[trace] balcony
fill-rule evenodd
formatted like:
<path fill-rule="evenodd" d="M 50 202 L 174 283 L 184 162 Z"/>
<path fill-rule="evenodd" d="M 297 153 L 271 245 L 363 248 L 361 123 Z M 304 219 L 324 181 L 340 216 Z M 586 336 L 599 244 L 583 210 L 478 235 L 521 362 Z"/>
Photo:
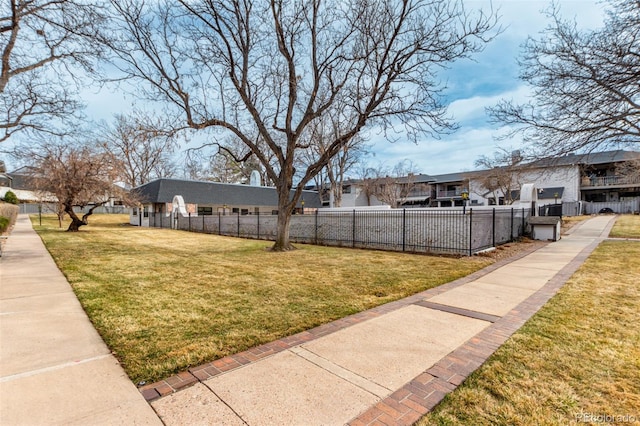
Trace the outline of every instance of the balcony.
<path fill-rule="evenodd" d="M 438 190 L 437 194 L 437 198 L 452 198 L 461 197 L 462 195 L 462 189 L 458 189 L 454 190 Z"/>
<path fill-rule="evenodd" d="M 583 176 L 582 179 L 581 185 L 583 188 L 588 187 L 592 188 L 603 187 L 609 187 L 640 186 L 640 177 L 616 176 L 593 177 Z"/>
<path fill-rule="evenodd" d="M 430 197 L 432 193 L 430 189 L 417 188 L 413 188 L 408 192 L 407 197 L 411 198 L 412 197 Z"/>

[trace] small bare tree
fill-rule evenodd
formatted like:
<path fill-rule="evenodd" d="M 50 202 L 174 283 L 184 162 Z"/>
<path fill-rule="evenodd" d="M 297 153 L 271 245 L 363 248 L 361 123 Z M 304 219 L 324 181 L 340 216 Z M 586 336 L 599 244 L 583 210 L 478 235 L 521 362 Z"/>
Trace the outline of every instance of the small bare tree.
<path fill-rule="evenodd" d="M 496 122 L 509 126 L 513 130 L 507 134 L 506 139 L 519 134 L 536 149 L 538 154 L 545 157 L 579 151 L 598 149 L 627 144 L 638 144 L 640 137 L 640 4 L 637 0 L 608 0 L 610 9 L 606 13 L 605 25 L 601 28 L 588 31 L 579 30 L 575 22 L 563 19 L 557 6 L 552 7 L 548 14 L 552 22 L 540 40 L 529 39 L 524 46 L 524 53 L 520 61 L 521 79 L 532 88 L 532 99 L 528 103 L 518 104 L 505 100 L 489 110 Z"/>
<path fill-rule="evenodd" d="M 488 156 L 481 156 L 475 162 L 475 167 L 481 167 L 483 170 L 469 174 L 469 178 L 479 184 L 481 188 L 492 194 L 496 204 L 499 204 L 499 200 L 502 195 L 505 205 L 511 205 L 515 200 L 514 191 L 519 190 L 522 183 L 522 177 L 526 167 L 521 163 L 522 157 L 519 151 L 515 151 L 509 152 L 505 150 L 500 150 L 494 153 L 492 157 Z M 482 193 L 481 196 L 485 197 L 487 193 Z"/>
<path fill-rule="evenodd" d="M 113 196 L 123 199 L 127 196 L 121 189 L 113 184 L 118 178 L 118 170 L 111 161 L 111 156 L 104 152 L 97 142 L 91 145 L 68 142 L 53 143 L 49 140 L 16 149 L 23 160 L 29 161 L 31 168 L 30 179 L 36 189 L 55 196 L 64 213 L 68 214 L 72 221 L 66 231 L 74 232 L 79 231 L 80 227 L 88 224 L 88 218 L 96 208 L 107 203 Z M 80 216 L 74 211 L 74 207 L 84 208 L 89 206 L 89 209 Z"/>
<path fill-rule="evenodd" d="M 366 194 L 370 206 L 371 198 L 374 197 L 379 201 L 392 207 L 397 208 L 403 205 L 411 194 L 416 191 L 425 191 L 429 188 L 428 184 L 416 181 L 418 173 L 413 163 L 408 160 L 403 160 L 398 163 L 390 170 L 382 165 L 377 168 L 370 168 L 366 170 L 366 177 L 362 180 L 361 185 Z"/>
<path fill-rule="evenodd" d="M 75 96 L 78 86 L 74 87 L 74 80 L 80 77 L 81 71 L 94 72 L 92 61 L 100 52 L 100 46 L 92 41 L 104 22 L 102 7 L 89 1 L 73 0 L 3 0 L 0 15 L 0 143 L 19 131 L 45 132 L 59 134 L 64 131 L 53 121 L 73 115 L 81 105 Z"/>
<path fill-rule="evenodd" d="M 640 159 L 630 160 L 621 163 L 616 166 L 615 173 L 623 179 L 625 183 L 634 184 L 640 183 Z"/>
<path fill-rule="evenodd" d="M 164 101 L 181 117 L 185 127 L 223 131 L 242 141 L 260 163 L 278 192 L 278 223 L 273 251 L 290 250 L 289 227 L 291 216 L 306 184 L 343 150 L 365 126 L 378 126 L 384 130 L 402 126 L 408 138 L 414 141 L 426 134 L 437 135 L 456 128 L 447 118 L 440 96 L 441 87 L 437 74 L 443 66 L 480 50 L 493 35 L 496 19 L 494 14 L 469 14 L 461 1 L 439 0 L 383 0 L 365 1 L 311 0 L 307 1 L 267 0 L 224 1 L 220 0 L 190 0 L 142 2 L 135 0 L 112 0 L 117 38 L 105 40 L 115 54 L 114 63 L 126 77 L 147 83 L 139 86 L 147 98 Z M 302 170 L 298 170 L 302 153 L 309 148 L 313 123 L 337 112 L 342 131 L 327 142 L 326 149 Z"/>

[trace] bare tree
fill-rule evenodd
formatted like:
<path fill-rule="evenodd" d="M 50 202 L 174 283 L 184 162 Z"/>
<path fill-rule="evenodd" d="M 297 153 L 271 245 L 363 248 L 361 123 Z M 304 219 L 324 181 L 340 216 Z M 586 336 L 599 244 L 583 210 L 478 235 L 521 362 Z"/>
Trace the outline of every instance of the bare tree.
<path fill-rule="evenodd" d="M 278 193 L 278 224 L 274 251 L 293 249 L 289 239 L 290 218 L 306 184 L 366 126 L 378 126 L 385 130 L 404 128 L 407 138 L 414 141 L 425 134 L 437 135 L 454 129 L 440 100 L 441 86 L 437 77 L 438 71 L 451 62 L 480 50 L 493 35 L 496 19 L 494 13 L 473 15 L 465 10 L 462 1 L 436 0 L 390 0 L 360 1 L 314 0 L 295 2 L 283 0 L 228 1 L 214 0 L 141 2 L 134 0 L 111 0 L 116 14 L 118 40 L 106 40 L 115 54 L 114 64 L 128 77 L 146 82 L 142 88 L 148 98 L 165 100 L 183 119 L 184 125 L 196 129 L 212 129 L 232 134 L 244 143 L 261 164 Z M 296 171 L 301 152 L 309 148 L 312 123 L 336 112 L 343 129 L 304 170 Z"/>
<path fill-rule="evenodd" d="M 313 178 L 322 198 L 322 194 L 328 193 L 333 202 L 332 207 L 340 207 L 342 202 L 343 184 L 347 173 L 355 167 L 367 152 L 366 140 L 358 133 L 349 141 L 331 158 L 327 162 L 326 166 Z M 325 152 L 329 145 L 342 133 L 341 123 L 336 120 L 338 114 L 325 117 L 310 126 L 310 139 L 309 147 L 301 157 L 302 167 L 306 168 Z"/>
<path fill-rule="evenodd" d="M 51 194 L 56 197 L 64 212 L 69 215 L 72 221 L 67 230 L 71 232 L 78 231 L 80 227 L 88 224 L 88 218 L 96 208 L 107 203 L 112 197 L 125 198 L 127 194 L 112 183 L 118 178 L 118 171 L 111 161 L 111 156 L 105 153 L 96 142 L 92 145 L 67 142 L 54 143 L 49 139 L 29 146 L 23 146 L 17 149 L 22 159 L 29 161 L 31 173 L 30 180 L 37 190 Z M 74 211 L 74 207 L 90 208 L 80 216 Z"/>
<path fill-rule="evenodd" d="M 369 168 L 366 172 L 367 176 L 362 183 L 362 187 L 366 194 L 370 205 L 373 196 L 379 201 L 392 207 L 397 208 L 403 205 L 411 194 L 416 191 L 426 191 L 429 185 L 418 181 L 417 178 L 418 173 L 413 163 L 407 159 L 399 162 L 390 170 L 382 165 L 376 168 Z"/>
<path fill-rule="evenodd" d="M 522 177 L 526 167 L 521 163 L 522 157 L 520 151 L 515 151 L 509 152 L 503 149 L 494 152 L 493 156 L 481 156 L 475 162 L 475 166 L 485 169 L 468 175 L 470 179 L 480 184 L 482 189 L 492 194 L 497 205 L 502 196 L 505 205 L 511 205 L 516 200 L 514 191 L 519 190 L 522 183 Z M 487 193 L 482 193 L 478 195 L 486 198 Z"/>
<path fill-rule="evenodd" d="M 521 105 L 505 100 L 489 110 L 497 122 L 510 126 L 514 129 L 506 135 L 507 139 L 519 133 L 536 148 L 538 153 L 547 156 L 567 153 L 580 150 L 639 143 L 640 136 L 640 4 L 637 0 L 608 0 L 610 8 L 607 12 L 604 28 L 587 31 L 578 30 L 577 23 L 562 19 L 557 6 L 548 11 L 552 22 L 540 40 L 529 39 L 524 46 L 524 54 L 520 61 L 521 73 L 520 78 L 532 88 L 532 98 L 530 102 Z"/>
<path fill-rule="evenodd" d="M 615 171 L 617 175 L 623 178 L 624 182 L 632 184 L 640 183 L 640 158 L 637 159 L 625 161 L 617 165 Z"/>
<path fill-rule="evenodd" d="M 170 177 L 173 172 L 171 156 L 178 144 L 175 134 L 162 132 L 155 130 L 158 126 L 152 125 L 153 118 L 147 117 L 140 113 L 135 113 L 131 115 L 115 115 L 115 122 L 111 125 L 107 125 L 102 129 L 101 136 L 106 155 L 110 157 L 109 161 L 117 170 L 120 176 L 119 180 L 131 189 L 157 178 Z"/>
<path fill-rule="evenodd" d="M 94 72 L 91 60 L 100 53 L 99 46 L 91 41 L 104 21 L 100 6 L 86 1 L 66 0 L 3 0 L 0 16 L 0 143 L 19 131 L 32 131 L 59 134 L 64 131 L 53 121 L 73 115 L 81 105 L 75 97 L 74 79 L 80 77 L 80 70 Z"/>

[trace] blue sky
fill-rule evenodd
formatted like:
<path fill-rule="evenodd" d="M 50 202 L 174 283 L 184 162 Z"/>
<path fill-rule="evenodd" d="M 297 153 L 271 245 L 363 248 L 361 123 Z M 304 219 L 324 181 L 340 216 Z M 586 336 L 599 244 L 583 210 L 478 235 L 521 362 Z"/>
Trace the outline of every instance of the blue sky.
<path fill-rule="evenodd" d="M 449 69 L 442 72 L 441 77 L 447 84 L 446 97 L 450 102 L 449 113 L 459 124 L 459 130 L 438 140 L 426 138 L 416 144 L 402 140 L 392 143 L 373 135 L 371 141 L 373 154 L 368 161 L 371 166 L 383 165 L 390 168 L 402 160 L 411 160 L 416 171 L 427 174 L 439 174 L 473 170 L 475 160 L 483 155 L 491 155 L 499 146 L 510 151 L 520 147 L 520 140 L 496 141 L 495 137 L 499 131 L 496 126 L 489 123 L 484 107 L 495 105 L 500 99 L 526 100 L 527 89 L 517 78 L 519 70 L 516 61 L 521 45 L 529 35 L 536 37 L 549 23 L 541 11 L 549 7 L 551 1 L 527 0 L 495 0 L 491 3 L 501 16 L 500 24 L 505 30 L 485 47 L 484 51 L 474 56 L 474 60 L 467 60 L 456 63 Z M 135 101 L 133 96 L 110 91 L 105 86 L 97 94 L 95 89 L 88 88 L 84 93 L 87 104 L 86 114 L 90 119 L 110 121 L 114 113 L 129 111 Z M 602 3 L 592 0 L 558 0 L 563 17 L 574 18 L 582 28 L 593 28 L 600 26 L 604 15 Z M 463 0 L 467 9 L 490 8 L 490 0 Z M 12 167 L 10 158 L 4 158 L 10 171 Z"/>
<path fill-rule="evenodd" d="M 390 167 L 405 159 L 410 160 L 417 171 L 431 175 L 473 170 L 475 160 L 483 155 L 491 156 L 499 147 L 509 150 L 518 149 L 521 145 L 521 140 L 495 141 L 499 131 L 496 125 L 489 124 L 484 107 L 495 105 L 501 99 L 527 100 L 528 90 L 518 78 L 519 71 L 516 59 L 528 35 L 538 38 L 538 33 L 548 26 L 548 20 L 540 11 L 549 7 L 551 1 L 508 0 L 494 1 L 493 6 L 500 9 L 501 21 L 504 31 L 479 54 L 474 56 L 474 61 L 466 60 L 457 63 L 441 74 L 443 79 L 448 84 L 447 97 L 450 101 L 449 112 L 456 120 L 461 128 L 453 134 L 444 136 L 439 140 L 425 139 L 417 144 L 399 141 L 392 144 L 382 140 L 374 141 L 373 148 L 375 156 L 369 160 L 373 166 L 381 162 Z M 602 24 L 604 9 L 601 3 L 588 0 L 558 0 L 563 17 L 575 19 L 581 28 L 596 28 Z M 479 0 L 464 0 L 467 8 L 484 8 L 488 10 L 489 1 Z"/>

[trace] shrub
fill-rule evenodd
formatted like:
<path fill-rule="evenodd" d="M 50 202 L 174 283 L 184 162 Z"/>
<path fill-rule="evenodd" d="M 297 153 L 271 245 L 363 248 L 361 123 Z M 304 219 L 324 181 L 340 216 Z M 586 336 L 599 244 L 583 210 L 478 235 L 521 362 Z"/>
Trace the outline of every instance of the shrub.
<path fill-rule="evenodd" d="M 5 203 L 0 202 L 0 217 L 3 219 L 7 219 L 7 222 L 6 226 L 0 224 L 0 233 L 5 232 L 15 221 L 17 217 L 19 211 L 19 207 L 13 204 Z M 1 222 L 4 223 L 4 221 Z"/>
<path fill-rule="evenodd" d="M 11 204 L 18 204 L 18 199 L 15 193 L 11 191 L 7 191 L 4 197 L 4 201 Z"/>
<path fill-rule="evenodd" d="M 10 221 L 9 218 L 2 216 L 0 216 L 0 233 L 3 233 L 8 229 Z"/>

